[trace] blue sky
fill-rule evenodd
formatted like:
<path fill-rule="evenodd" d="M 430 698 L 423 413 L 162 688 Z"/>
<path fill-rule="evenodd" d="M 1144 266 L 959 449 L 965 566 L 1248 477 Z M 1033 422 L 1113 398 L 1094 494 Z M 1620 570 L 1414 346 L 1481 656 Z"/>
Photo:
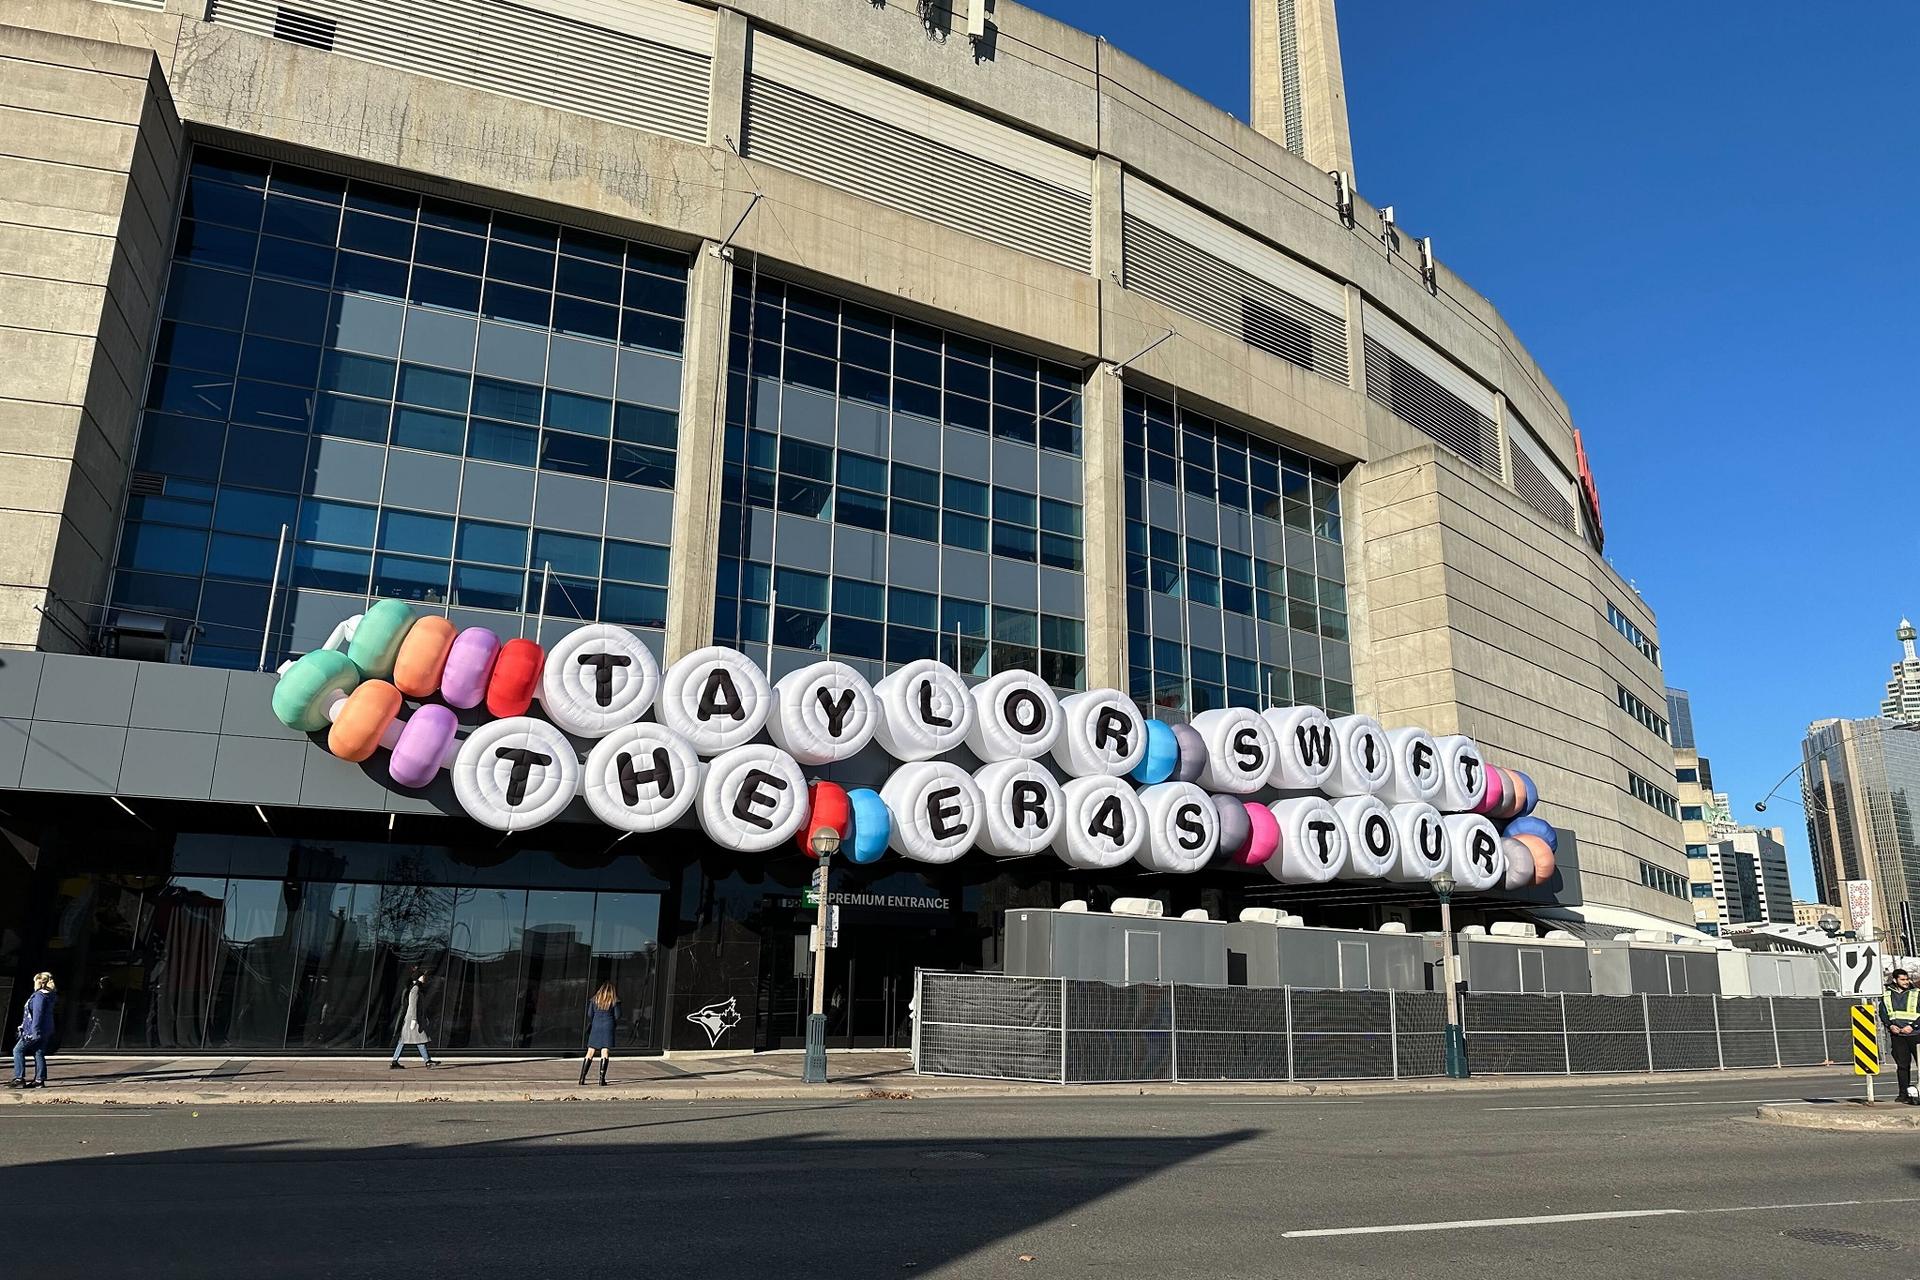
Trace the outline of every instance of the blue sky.
<path fill-rule="evenodd" d="M 1920 614 L 1915 571 L 1915 375 L 1920 372 L 1920 125 L 1911 88 L 1919 39 L 1910 5 L 1837 5 L 1832 22 L 1802 0 L 1643 0 L 1602 5 L 1340 0 L 1341 35 L 1359 190 L 1374 204 L 1394 204 L 1405 231 L 1434 236 L 1437 255 L 1495 303 L 1568 401 L 1592 456 L 1608 528 L 1607 555 L 1658 612 L 1668 682 L 1692 691 L 1697 737 L 1738 817 L 1787 827 L 1796 896 L 1813 896 L 1803 817 L 1792 785 L 1761 820 L 1750 807 L 1799 757 L 1799 738 L 1813 718 L 1873 714 L 1897 648 L 1892 634 L 1902 612 Z M 1028 0 L 1060 20 L 1097 34 L 1242 118 L 1247 116 L 1248 5 L 1238 0 L 1171 5 L 1145 0 Z"/>

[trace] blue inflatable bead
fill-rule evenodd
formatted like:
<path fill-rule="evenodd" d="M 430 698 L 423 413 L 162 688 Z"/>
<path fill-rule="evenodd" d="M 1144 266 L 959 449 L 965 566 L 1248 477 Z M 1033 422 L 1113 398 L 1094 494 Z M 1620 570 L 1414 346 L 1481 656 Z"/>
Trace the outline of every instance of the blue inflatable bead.
<path fill-rule="evenodd" d="M 1523 784 L 1525 799 L 1520 811 L 1521 816 L 1531 815 L 1538 802 L 1538 794 L 1537 787 L 1533 779 L 1526 773 L 1522 772 L 1517 775 Z"/>
<path fill-rule="evenodd" d="M 1145 724 L 1147 742 L 1145 752 L 1140 763 L 1132 772 L 1133 779 L 1144 785 L 1154 785 L 1168 780 L 1179 760 L 1179 743 L 1171 727 L 1160 720 L 1147 720 Z"/>
<path fill-rule="evenodd" d="M 848 789 L 851 819 L 849 839 L 843 845 L 854 863 L 863 864 L 876 862 L 884 855 L 889 843 L 892 822 L 890 812 L 878 792 L 865 788 Z"/>
<path fill-rule="evenodd" d="M 1557 834 L 1552 825 L 1541 819 L 1529 816 L 1522 816 L 1509 821 L 1503 834 L 1510 837 L 1524 835 L 1533 835 L 1543 840 L 1549 847 L 1557 852 Z"/>

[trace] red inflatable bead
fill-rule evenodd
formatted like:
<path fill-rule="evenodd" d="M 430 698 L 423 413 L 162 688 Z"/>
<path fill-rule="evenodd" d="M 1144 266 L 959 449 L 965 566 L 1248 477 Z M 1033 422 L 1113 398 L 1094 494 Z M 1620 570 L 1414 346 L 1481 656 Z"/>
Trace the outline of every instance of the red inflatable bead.
<path fill-rule="evenodd" d="M 809 817 L 796 834 L 796 839 L 802 850 L 810 856 L 815 856 L 811 843 L 812 834 L 823 827 L 830 829 L 844 840 L 848 834 L 851 823 L 851 805 L 845 788 L 830 782 L 815 782 L 809 786 Z"/>
<path fill-rule="evenodd" d="M 505 641 L 495 662 L 486 692 L 486 706 L 491 714 L 499 718 L 522 716 L 526 713 L 539 687 L 545 658 L 544 650 L 535 642 L 522 637 Z"/>

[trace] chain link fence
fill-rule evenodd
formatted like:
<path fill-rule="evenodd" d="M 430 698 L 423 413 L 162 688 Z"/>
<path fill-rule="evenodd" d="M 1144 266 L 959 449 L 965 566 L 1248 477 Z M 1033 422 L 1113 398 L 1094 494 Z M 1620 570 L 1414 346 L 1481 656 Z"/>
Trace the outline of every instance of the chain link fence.
<path fill-rule="evenodd" d="M 1417 1078 L 1444 1075 L 1444 993 L 1152 984 L 1115 985 L 1077 980 L 921 971 L 916 975 L 915 1071 L 925 1074 L 1063 1082 L 1254 1081 Z M 1850 1061 L 1850 1001 L 1835 998 L 1469 993 L 1459 999 L 1471 1070 L 1488 1075 L 1610 1073 L 1804 1066 Z"/>

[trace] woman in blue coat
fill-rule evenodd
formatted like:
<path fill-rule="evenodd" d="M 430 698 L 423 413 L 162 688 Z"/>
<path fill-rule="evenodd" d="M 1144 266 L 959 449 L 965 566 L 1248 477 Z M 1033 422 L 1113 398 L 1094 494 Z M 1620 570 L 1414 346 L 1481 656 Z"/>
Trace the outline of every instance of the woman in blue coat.
<path fill-rule="evenodd" d="M 615 985 L 606 981 L 586 1005 L 587 1035 L 587 1046 L 580 1070 L 579 1084 L 585 1085 L 589 1067 L 597 1050 L 599 1057 L 599 1085 L 606 1086 L 610 1050 L 613 1046 L 620 1015 L 620 1005 Z"/>
<path fill-rule="evenodd" d="M 26 1003 L 13 1052 L 13 1074 L 8 1087 L 17 1088 L 45 1087 L 48 1079 L 46 1056 L 54 1035 L 55 983 L 51 973 L 41 972 L 33 978 L 33 990 Z M 36 1078 L 31 1082 L 25 1079 L 25 1058 L 30 1051 L 35 1059 Z"/>

